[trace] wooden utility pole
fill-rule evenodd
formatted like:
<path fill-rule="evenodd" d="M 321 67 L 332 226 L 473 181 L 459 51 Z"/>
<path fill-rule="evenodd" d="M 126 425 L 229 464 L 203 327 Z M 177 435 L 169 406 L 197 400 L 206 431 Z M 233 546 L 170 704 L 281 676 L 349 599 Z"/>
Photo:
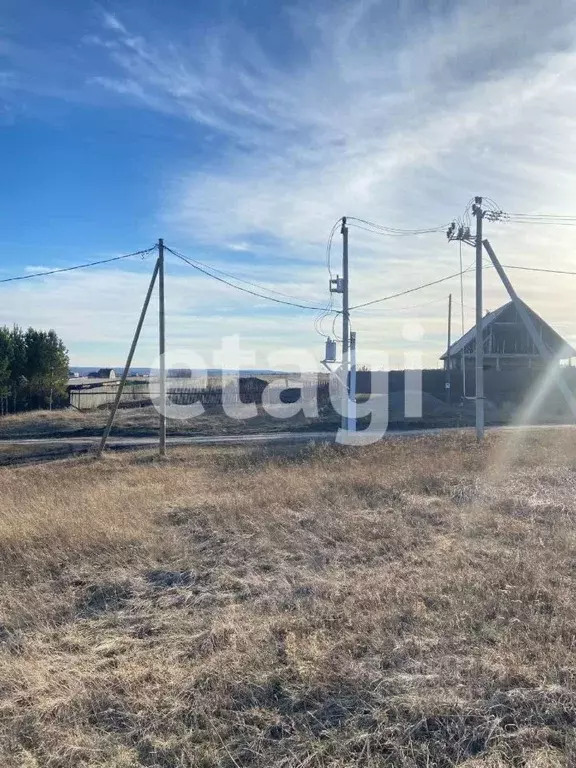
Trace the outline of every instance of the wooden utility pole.
<path fill-rule="evenodd" d="M 164 458 L 166 454 L 166 378 L 165 355 L 165 299 L 164 276 L 164 243 L 161 237 L 158 242 L 159 306 L 159 342 L 160 376 L 159 387 L 160 393 L 159 451 L 160 457 Z"/>
<path fill-rule="evenodd" d="M 159 270 L 160 260 L 159 257 L 156 261 L 153 273 L 136 328 L 131 346 L 113 404 L 106 426 L 97 450 L 97 457 L 100 458 L 106 445 L 119 404 L 132 362 L 133 357 L 141 331 Z"/>
<path fill-rule="evenodd" d="M 476 436 L 478 440 L 482 440 L 484 436 L 484 387 L 483 364 L 483 314 L 482 301 L 483 297 L 482 284 L 482 260 L 483 256 L 482 227 L 484 213 L 482 209 L 482 197 L 476 197 L 472 210 L 476 218 L 476 233 L 475 240 L 476 262 L 476 331 L 475 338 L 476 342 L 475 359 L 475 404 L 476 426 Z"/>
<path fill-rule="evenodd" d="M 450 292 L 448 300 L 448 316 L 447 339 L 446 375 L 445 376 L 445 391 L 446 401 L 449 405 L 451 401 L 451 355 L 450 351 L 451 345 L 451 333 L 452 311 L 452 295 Z"/>

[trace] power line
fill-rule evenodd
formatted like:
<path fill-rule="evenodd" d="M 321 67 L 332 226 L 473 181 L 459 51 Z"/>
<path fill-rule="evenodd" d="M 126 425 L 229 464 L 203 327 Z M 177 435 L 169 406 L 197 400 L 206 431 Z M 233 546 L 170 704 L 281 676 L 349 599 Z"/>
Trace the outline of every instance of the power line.
<path fill-rule="evenodd" d="M 391 308 L 387 310 L 380 310 L 386 312 L 403 312 L 418 309 L 445 302 L 445 297 L 437 299 L 427 302 L 418 304 Z M 370 311 L 369 309 L 364 311 Z"/>
<path fill-rule="evenodd" d="M 536 213 L 532 214 L 522 213 L 511 213 L 499 211 L 506 217 L 508 216 L 526 218 L 549 219 L 561 219 L 576 220 L 576 215 L 545 214 Z"/>
<path fill-rule="evenodd" d="M 364 229 L 368 227 L 372 228 L 365 231 L 370 231 L 376 234 L 384 234 L 392 236 L 406 236 L 441 232 L 445 231 L 448 225 L 437 226 L 418 229 L 405 229 L 390 227 L 356 217 L 347 217 L 347 221 L 357 228 Z M 360 222 L 360 224 L 354 223 L 355 222 Z M 365 227 L 361 227 L 362 223 Z"/>
<path fill-rule="evenodd" d="M 568 226 L 576 226 L 576 216 L 572 215 L 528 213 L 514 213 L 506 212 L 501 209 L 493 209 L 487 212 L 487 217 L 490 221 L 522 224 Z"/>
<path fill-rule="evenodd" d="M 505 215 L 502 219 L 496 219 L 498 220 L 502 220 L 506 223 L 513 223 L 525 225 L 536 225 L 555 226 L 572 227 L 576 226 L 576 220 L 572 221 L 557 220 L 551 219 L 530 219 L 510 217 Z"/>
<path fill-rule="evenodd" d="M 443 231 L 446 227 L 446 225 L 432 227 L 407 229 L 391 227 L 366 220 L 356 217 L 348 217 L 347 221 L 361 222 L 360 223 L 381 231 L 390 232 L 401 234 L 415 234 L 439 231 Z"/>
<path fill-rule="evenodd" d="M 557 274 L 570 275 L 576 275 L 576 271 L 555 270 L 555 269 L 542 268 L 528 267 L 516 265 L 507 265 L 503 264 L 502 267 L 508 269 L 514 269 L 519 270 L 536 272 Z"/>
<path fill-rule="evenodd" d="M 329 234 L 326 250 L 326 263 L 330 278 L 332 278 L 331 259 L 331 251 L 333 240 L 334 235 L 336 231 L 341 224 L 343 218 L 339 218 L 334 224 Z"/>
<path fill-rule="evenodd" d="M 461 331 L 463 335 L 464 333 L 465 320 L 464 313 L 464 296 L 463 273 L 462 248 L 462 240 L 459 240 L 459 255 L 460 279 L 460 294 L 461 316 Z"/>
<path fill-rule="evenodd" d="M 350 309 L 354 310 L 369 306 L 378 303 L 386 301 L 438 284 L 460 276 L 463 272 L 457 272 L 434 281 L 387 296 L 357 305 L 350 308 Z M 464 272 L 468 272 L 472 269 L 470 265 Z"/>
<path fill-rule="evenodd" d="M 68 267 L 22 275 L 8 278 L 0 279 L 0 283 L 6 283 L 16 281 L 24 280 L 77 270 L 85 268 L 118 261 L 130 258 L 136 256 L 143 256 L 149 254 L 158 247 L 155 245 L 150 248 L 138 251 L 124 255 Z"/>
<path fill-rule="evenodd" d="M 323 307 L 300 304 L 279 299 L 259 293 L 232 283 L 218 276 L 199 266 L 181 254 L 166 246 L 165 249 L 184 262 L 198 271 L 215 280 L 245 293 L 270 301 L 284 305 L 296 307 L 302 309 L 318 311 L 324 311 Z M 339 313 L 339 310 L 333 310 L 331 311 Z"/>
<path fill-rule="evenodd" d="M 492 211 L 497 212 L 501 211 L 501 209 L 498 205 L 492 198 L 483 196 L 483 201 L 485 205 L 489 206 Z"/>
<path fill-rule="evenodd" d="M 329 300 L 325 307 L 315 319 L 314 322 L 314 328 L 317 333 L 327 339 L 330 339 L 329 335 L 325 334 L 322 327 L 324 320 L 332 313 L 333 309 L 334 299 L 331 289 L 329 292 Z M 329 234 L 326 249 L 326 264 L 329 276 L 329 285 L 332 285 L 331 250 L 334 236 L 343 219 L 339 218 L 334 224 Z"/>
<path fill-rule="evenodd" d="M 237 281 L 268 292 L 298 301 L 298 297 L 270 288 L 267 286 L 250 281 L 210 265 L 208 265 L 196 259 L 189 259 L 191 262 L 204 268 L 225 276 Z M 176 255 L 182 255 L 172 251 L 170 251 Z M 171 250 L 167 247 L 166 245 L 166 250 Z"/>
<path fill-rule="evenodd" d="M 351 222 L 350 226 L 363 231 L 382 236 L 395 237 L 399 237 L 418 236 L 424 234 L 436 233 L 442 230 L 432 230 L 409 232 L 398 232 L 374 229 Z"/>
<path fill-rule="evenodd" d="M 465 309 L 472 310 L 475 308 L 468 304 L 463 304 L 459 301 L 455 299 L 453 299 L 453 303 L 457 304 Z"/>
<path fill-rule="evenodd" d="M 336 330 L 336 324 L 337 316 L 336 313 L 333 317 L 332 324 L 332 335 L 335 340 L 341 343 L 342 339 L 338 334 Z"/>

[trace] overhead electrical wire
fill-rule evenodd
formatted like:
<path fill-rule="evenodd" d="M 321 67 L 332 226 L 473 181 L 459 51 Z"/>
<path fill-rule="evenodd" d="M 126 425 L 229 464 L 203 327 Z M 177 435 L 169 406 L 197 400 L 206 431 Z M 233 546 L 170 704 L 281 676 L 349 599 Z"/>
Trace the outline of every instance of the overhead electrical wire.
<path fill-rule="evenodd" d="M 576 275 L 576 271 L 557 270 L 553 269 L 543 268 L 529 267 L 517 265 L 509 265 L 503 264 L 502 267 L 506 269 L 513 269 L 525 271 L 566 275 Z"/>
<path fill-rule="evenodd" d="M 552 214 L 508 214 L 503 212 L 492 198 L 484 197 L 483 201 L 495 220 L 505 219 L 505 220 L 539 224 L 554 224 L 562 226 L 576 226 L 576 216 L 564 216 Z M 410 235 L 425 234 L 444 231 L 447 226 L 416 230 L 402 230 L 381 225 L 355 217 L 348 217 L 347 221 L 353 226 L 376 234 L 397 235 Z M 463 275 L 471 270 L 472 266 L 462 270 L 461 241 L 460 242 L 460 271 L 429 283 L 384 297 L 353 306 L 350 310 L 357 310 L 399 297 L 446 281 L 460 276 L 461 305 L 464 309 L 463 294 Z M 504 268 L 555 274 L 576 275 L 576 272 L 541 268 L 536 268 L 513 265 L 503 265 Z M 476 198 L 472 198 L 467 205 L 462 218 L 457 220 L 464 225 L 472 223 L 470 213 Z M 462 313 L 462 324 L 464 327 L 464 318 Z M 492 267 L 491 263 L 486 266 Z"/>
<path fill-rule="evenodd" d="M 352 222 L 355 227 L 357 225 L 353 222 L 360 222 L 360 223 L 375 229 L 387 232 L 391 232 L 399 234 L 416 234 L 439 231 L 444 231 L 447 225 L 443 225 L 439 226 L 422 228 L 413 228 L 409 229 L 405 228 L 399 228 L 391 227 L 357 217 L 348 217 L 346 222 Z"/>
<path fill-rule="evenodd" d="M 463 241 L 459 240 L 459 256 L 460 278 L 460 294 L 461 316 L 461 331 L 463 336 L 465 330 L 465 315 L 464 296 L 463 273 L 462 248 L 462 242 Z"/>
<path fill-rule="evenodd" d="M 483 203 L 488 203 L 488 204 L 493 211 L 500 211 L 501 209 L 496 202 L 492 198 L 488 197 L 483 197 Z"/>
<path fill-rule="evenodd" d="M 327 305 L 322 307 L 294 301 L 283 300 L 266 294 L 272 293 L 290 299 L 298 298 L 277 290 L 255 283 L 194 259 L 190 259 L 166 245 L 166 250 L 201 273 L 230 287 L 256 297 L 283 305 L 319 312 L 315 320 L 315 328 L 321 335 L 326 336 L 322 329 L 322 323 L 326 317 L 333 315 L 332 332 L 336 338 L 335 325 L 337 316 L 341 314 L 343 310 L 334 309 L 332 292 Z M 0 279 L 0 284 L 48 276 L 111 263 L 139 256 L 144 257 L 158 248 L 156 244 L 149 248 L 114 257 L 51 270 L 45 270 L 23 275 Z M 461 281 L 461 301 L 456 303 L 463 305 L 463 275 L 472 270 L 472 265 L 462 270 L 462 261 L 460 252 L 460 271 L 433 281 L 383 297 L 352 306 L 350 310 L 360 310 L 384 302 L 460 277 Z M 561 225 L 576 226 L 576 217 L 547 214 L 503 214 L 491 198 L 484 198 L 490 205 L 494 213 L 499 213 L 507 217 L 517 217 L 524 220 L 533 217 L 539 217 L 539 221 L 530 221 L 526 223 L 555 223 Z M 368 231 L 378 234 L 423 234 L 443 231 L 445 227 L 440 227 L 416 230 L 402 230 L 386 227 L 355 217 L 349 217 L 346 222 L 360 222 L 371 227 Z M 503 268 L 542 273 L 568 275 L 576 275 L 576 271 L 563 270 L 503 264 Z M 334 234 L 343 219 L 339 219 L 333 226 L 329 235 L 326 251 L 326 263 L 330 278 L 332 281 L 331 250 Z M 218 276 L 219 273 L 233 280 L 268 293 L 263 293 L 243 287 Z M 440 301 L 436 300 L 425 304 L 396 309 L 393 311 L 403 311 L 429 305 Z M 464 213 L 465 219 L 473 202 L 471 199 Z M 357 223 L 351 225 L 361 228 Z"/>
<path fill-rule="evenodd" d="M 314 319 L 314 330 L 320 335 L 325 338 L 330 338 L 329 334 L 326 334 L 323 330 L 323 323 L 326 317 L 330 316 L 333 305 L 333 299 L 325 307 Z"/>
<path fill-rule="evenodd" d="M 363 231 L 382 236 L 393 237 L 402 237 L 419 236 L 425 234 L 436 233 L 444 230 L 428 230 L 416 232 L 396 232 L 374 229 L 358 224 L 351 223 L 350 226 Z"/>
<path fill-rule="evenodd" d="M 467 304 L 461 304 L 461 302 L 455 299 L 453 299 L 453 304 L 456 304 L 465 308 L 471 311 L 475 309 L 475 308 Z"/>
<path fill-rule="evenodd" d="M 498 222 L 511 223 L 526 225 L 556 226 L 571 227 L 576 227 L 576 220 L 570 221 L 547 219 L 533 219 L 516 218 L 505 215 L 502 217 L 494 220 Z"/>
<path fill-rule="evenodd" d="M 471 198 L 468 203 L 464 211 L 462 218 L 457 219 L 457 223 L 466 226 L 471 226 L 471 220 L 470 211 L 475 202 L 475 198 Z"/>
<path fill-rule="evenodd" d="M 556 220 L 558 219 L 563 220 L 567 219 L 572 221 L 576 220 L 576 215 L 554 214 L 547 214 L 535 213 L 531 214 L 527 213 L 516 213 L 500 211 L 504 216 L 509 216 L 517 218 L 544 219 L 549 219 Z"/>
<path fill-rule="evenodd" d="M 396 298 L 414 292 L 442 283 L 460 276 L 462 272 L 458 272 L 444 277 L 419 286 L 412 288 L 384 297 L 366 302 L 350 307 L 351 310 L 359 309 Z M 470 266 L 463 272 L 465 273 L 471 271 L 472 267 Z"/>
<path fill-rule="evenodd" d="M 270 301 L 280 304 L 289 306 L 293 306 L 301 309 L 319 311 L 323 311 L 323 307 L 313 306 L 287 301 L 253 291 L 230 282 L 214 274 L 207 269 L 201 267 L 183 255 L 166 246 L 164 249 L 198 271 L 211 278 L 228 286 L 245 293 Z M 339 313 L 341 310 L 331 310 Z"/>
<path fill-rule="evenodd" d="M 496 206 L 489 211 L 487 218 L 492 221 L 497 222 L 525 224 L 553 225 L 560 226 L 576 226 L 576 215 L 555 214 L 533 213 L 520 213 L 506 212 Z"/>
<path fill-rule="evenodd" d="M 325 338 L 331 338 L 330 335 L 325 333 L 323 329 L 323 324 L 326 318 L 333 314 L 337 317 L 338 312 L 334 313 L 333 305 L 333 298 L 326 306 L 322 312 L 315 318 L 314 323 L 314 328 L 316 332 L 320 335 Z M 334 333 L 333 334 L 335 339 L 339 340 Z"/>
<path fill-rule="evenodd" d="M 436 304 L 447 301 L 445 297 L 442 298 L 418 304 L 398 307 L 394 307 L 386 310 L 380 310 L 380 312 L 402 312 L 409 311 L 422 308 Z M 369 312 L 373 310 L 367 309 L 361 309 L 361 307 L 358 311 Z"/>
<path fill-rule="evenodd" d="M 471 198 L 467 204 L 461 217 L 457 217 L 454 222 L 458 226 L 456 227 L 470 228 L 472 223 L 471 211 L 475 203 L 476 198 Z M 483 204 L 485 204 L 486 211 L 490 216 L 494 216 L 502 214 L 502 210 L 492 198 L 488 197 L 482 197 Z"/>
<path fill-rule="evenodd" d="M 330 231 L 327 243 L 326 252 L 326 263 L 328 271 L 330 278 L 332 278 L 331 259 L 331 249 L 334 235 L 338 227 L 342 222 L 342 217 L 335 222 Z"/>
<path fill-rule="evenodd" d="M 415 229 L 405 229 L 390 227 L 356 217 L 347 217 L 347 223 L 354 227 L 362 229 L 369 228 L 366 231 L 374 232 L 376 234 L 383 234 L 391 236 L 410 236 L 440 232 L 444 232 L 449 225 L 445 224 L 440 226 Z M 355 222 L 360 222 L 359 224 Z M 364 227 L 360 225 L 365 225 Z"/>
<path fill-rule="evenodd" d="M 336 320 L 338 319 L 338 315 L 334 315 L 333 317 L 332 324 L 332 335 L 335 341 L 342 341 L 342 338 L 337 334 L 336 327 Z M 348 322 L 350 327 L 350 317 L 348 317 Z"/>
<path fill-rule="evenodd" d="M 318 316 L 314 319 L 314 328 L 317 333 L 327 339 L 331 337 L 323 331 L 322 326 L 325 319 L 333 312 L 334 296 L 330 289 L 328 303 Z M 342 222 L 342 217 L 336 221 L 332 227 L 328 237 L 326 249 L 326 265 L 329 276 L 329 286 L 331 286 L 332 279 L 331 256 L 331 251 L 334 235 L 338 227 Z M 334 322 L 332 323 L 333 335 L 338 341 L 338 339 L 335 333 Z"/>
<path fill-rule="evenodd" d="M 274 294 L 299 301 L 298 297 L 273 289 L 261 284 L 255 283 L 228 272 L 202 262 L 196 259 L 188 259 L 192 262 L 202 267 L 207 270 L 223 275 L 237 281 L 261 290 L 267 291 Z M 173 251 L 166 246 L 165 247 L 166 250 L 170 250 L 174 255 L 178 255 Z"/>
<path fill-rule="evenodd" d="M 331 338 L 330 335 L 325 333 L 323 329 L 323 322 L 333 314 L 332 331 L 332 337 L 337 341 L 342 341 L 335 329 L 335 319 L 343 312 L 340 310 L 334 310 L 334 303 L 333 294 L 331 293 L 329 302 L 322 313 L 315 319 L 315 328 L 318 334 L 326 338 Z"/>
<path fill-rule="evenodd" d="M 0 283 L 5 283 L 30 279 L 38 277 L 43 277 L 52 275 L 100 265 L 127 259 L 136 256 L 144 256 L 155 250 L 158 247 L 155 245 L 150 248 L 115 257 L 81 264 L 68 267 L 42 271 L 13 277 L 0 279 Z"/>

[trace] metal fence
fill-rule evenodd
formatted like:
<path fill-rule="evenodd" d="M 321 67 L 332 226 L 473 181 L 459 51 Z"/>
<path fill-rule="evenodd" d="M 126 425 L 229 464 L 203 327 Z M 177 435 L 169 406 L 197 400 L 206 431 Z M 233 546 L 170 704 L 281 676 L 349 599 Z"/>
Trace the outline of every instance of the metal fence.
<path fill-rule="evenodd" d="M 264 390 L 268 382 L 256 382 L 252 379 L 239 379 L 239 385 L 233 387 L 229 384 L 222 386 L 205 386 L 205 379 L 169 379 L 167 383 L 167 395 L 174 404 L 185 405 L 198 402 L 208 407 L 228 404 L 232 405 L 251 402 L 261 404 Z M 119 382 L 97 386 L 70 390 L 70 405 L 79 410 L 92 410 L 109 406 L 115 401 Z M 147 406 L 159 398 L 159 385 L 156 379 L 151 381 L 127 382 L 124 387 L 120 401 L 120 407 L 130 407 Z M 328 385 L 324 383 L 317 385 L 310 381 L 304 381 L 301 386 L 293 381 L 287 381 L 280 397 L 282 402 L 295 402 L 299 399 L 308 400 L 317 397 L 321 400 L 328 398 Z"/>

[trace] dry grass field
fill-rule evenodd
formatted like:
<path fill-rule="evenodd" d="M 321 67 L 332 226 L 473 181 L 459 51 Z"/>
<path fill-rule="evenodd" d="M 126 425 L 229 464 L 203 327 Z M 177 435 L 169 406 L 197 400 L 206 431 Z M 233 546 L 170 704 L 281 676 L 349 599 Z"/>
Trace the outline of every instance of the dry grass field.
<path fill-rule="evenodd" d="M 106 408 L 82 412 L 71 408 L 50 411 L 30 411 L 0 417 L 0 440 L 32 437 L 87 436 L 101 435 L 110 412 Z M 219 408 L 207 408 L 203 414 L 186 421 L 167 419 L 167 432 L 173 435 L 183 435 L 244 434 L 275 431 L 295 431 L 306 429 L 336 428 L 338 420 L 308 419 L 301 413 L 287 419 L 279 419 L 267 413 L 259 405 L 257 417 L 241 420 L 229 417 Z M 132 436 L 156 434 L 160 417 L 153 406 L 138 408 L 122 408 L 117 412 L 111 435 Z"/>
<path fill-rule="evenodd" d="M 323 446 L 275 453 L 234 448 L 174 449 L 165 464 L 145 452 L 111 455 L 99 463 L 85 456 L 29 466 L 0 467 L 0 763 L 1 767 L 224 768 L 314 768 L 356 766 L 503 768 L 567 768 L 576 765 L 576 538 L 576 433 L 570 429 L 533 431 L 520 442 L 518 435 L 491 435 L 480 448 L 464 433 L 390 441 L 360 449 Z"/>

